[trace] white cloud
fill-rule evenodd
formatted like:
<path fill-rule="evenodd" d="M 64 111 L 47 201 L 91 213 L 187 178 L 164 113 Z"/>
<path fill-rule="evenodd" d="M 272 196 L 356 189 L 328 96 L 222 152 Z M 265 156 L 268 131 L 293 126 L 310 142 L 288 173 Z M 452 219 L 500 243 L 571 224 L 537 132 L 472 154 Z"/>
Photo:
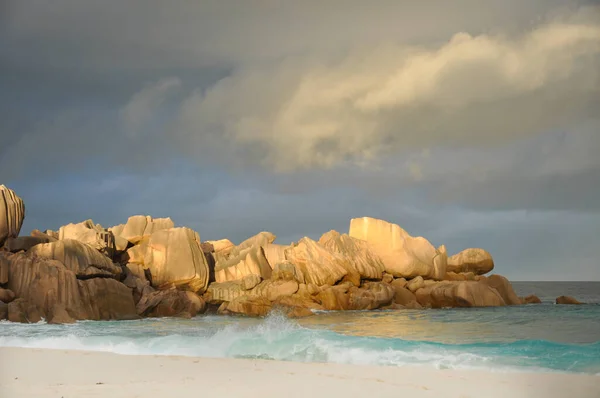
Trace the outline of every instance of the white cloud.
<path fill-rule="evenodd" d="M 520 36 L 455 34 L 444 44 L 437 46 L 384 45 L 350 51 L 343 59 L 318 55 L 304 55 L 254 67 L 250 64 L 240 65 L 232 76 L 222 80 L 206 92 L 196 92 L 184 102 L 178 122 L 180 144 L 187 150 L 214 146 L 230 151 L 250 164 L 259 164 L 278 171 L 332 167 L 345 163 L 373 163 L 382 156 L 436 146 L 492 146 L 555 129 L 567 129 L 593 115 L 591 109 L 600 99 L 600 22 L 590 17 L 599 14 L 597 9 L 590 9 L 589 17 L 543 24 Z"/>

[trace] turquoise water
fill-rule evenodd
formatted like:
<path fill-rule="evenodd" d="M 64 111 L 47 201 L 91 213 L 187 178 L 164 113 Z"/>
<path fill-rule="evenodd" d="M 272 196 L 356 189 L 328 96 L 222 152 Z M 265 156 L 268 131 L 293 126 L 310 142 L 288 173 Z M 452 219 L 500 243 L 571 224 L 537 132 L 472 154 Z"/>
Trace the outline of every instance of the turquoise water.
<path fill-rule="evenodd" d="M 545 304 L 512 307 L 463 309 L 345 312 L 329 312 L 298 320 L 289 320 L 277 314 L 261 319 L 203 316 L 192 319 L 148 319 L 137 321 L 105 322 L 79 322 L 73 325 L 49 325 L 44 323 L 29 325 L 0 322 L 0 346 L 49 348 L 105 351 L 124 354 L 168 355 L 273 359 L 308 362 L 325 362 L 395 366 L 417 365 L 441 368 L 474 368 L 508 371 L 576 372 L 600 375 L 600 284 L 579 284 L 575 289 L 591 304 L 582 306 L 557 306 L 550 302 L 556 295 L 548 290 L 557 287 L 514 283 L 518 294 L 538 292 Z"/>

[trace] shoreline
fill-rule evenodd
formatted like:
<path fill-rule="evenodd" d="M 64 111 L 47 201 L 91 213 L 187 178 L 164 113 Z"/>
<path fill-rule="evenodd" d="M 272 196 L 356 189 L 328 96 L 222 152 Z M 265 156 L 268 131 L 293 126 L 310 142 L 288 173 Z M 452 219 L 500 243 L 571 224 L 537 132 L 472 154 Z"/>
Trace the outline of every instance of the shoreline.
<path fill-rule="evenodd" d="M 397 367 L 291 362 L 267 360 L 150 355 L 126 355 L 94 351 L 1 347 L 0 352 L 0 392 L 3 398 L 24 397 L 126 397 L 143 396 L 148 398 L 194 394 L 214 394 L 218 396 L 259 397 L 264 398 L 285 396 L 289 398 L 308 396 L 319 397 L 341 396 L 361 397 L 368 393 L 378 397 L 397 397 L 404 394 L 411 397 L 428 397 L 437 396 L 463 398 L 470 397 L 560 397 L 569 396 L 581 398 L 600 396 L 600 383 L 597 375 L 532 372 L 500 372 L 480 370 L 438 369 L 413 366 Z"/>

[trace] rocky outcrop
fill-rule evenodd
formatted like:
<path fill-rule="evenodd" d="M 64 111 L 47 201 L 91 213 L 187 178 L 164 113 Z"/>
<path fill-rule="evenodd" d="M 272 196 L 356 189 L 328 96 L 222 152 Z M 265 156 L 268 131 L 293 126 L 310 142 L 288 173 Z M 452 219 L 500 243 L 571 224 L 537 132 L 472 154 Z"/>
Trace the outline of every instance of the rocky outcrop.
<path fill-rule="evenodd" d="M 297 292 L 299 288 L 299 284 L 293 280 L 265 280 L 249 290 L 244 288 L 241 281 L 231 281 L 220 283 L 212 283 L 203 297 L 209 304 L 219 304 L 223 302 L 230 302 L 241 296 L 258 296 L 263 297 L 271 301 L 275 301 L 281 297 L 290 296 Z"/>
<path fill-rule="evenodd" d="M 266 259 L 273 271 L 277 265 L 281 263 L 287 262 L 287 258 L 285 256 L 285 252 L 290 246 L 281 245 L 277 244 L 269 244 L 263 247 L 263 251 Z"/>
<path fill-rule="evenodd" d="M 171 229 L 175 227 L 173 221 L 169 218 L 159 218 L 155 219 L 150 216 L 136 215 L 129 218 L 126 224 L 118 225 L 108 229 L 116 236 L 122 237 L 133 244 L 138 244 L 143 238 L 148 237 L 154 233 L 161 230 Z"/>
<path fill-rule="evenodd" d="M 143 270 L 150 270 L 152 286 L 159 289 L 167 289 L 173 286 L 183 290 L 187 290 L 201 294 L 206 290 L 209 278 L 209 268 L 205 257 L 200 247 L 200 236 L 189 228 L 173 228 L 159 230 L 153 233 L 139 245 L 128 250 L 130 263 L 141 265 Z"/>
<path fill-rule="evenodd" d="M 540 298 L 538 296 L 534 295 L 531 295 L 524 297 L 521 299 L 521 303 L 524 304 L 541 304 L 542 302 Z"/>
<path fill-rule="evenodd" d="M 12 302 L 15 298 L 15 295 L 13 291 L 9 289 L 0 288 L 0 301 L 5 302 L 3 303 L 8 303 Z"/>
<path fill-rule="evenodd" d="M 289 262 L 294 264 L 299 275 L 298 276 L 302 283 L 311 283 L 318 286 L 329 285 L 333 285 L 342 279 L 348 272 L 344 264 L 344 259 L 338 255 L 331 252 L 321 245 L 308 237 L 304 237 L 298 243 L 291 246 L 285 250 L 285 256 Z"/>
<path fill-rule="evenodd" d="M 444 248 L 437 249 L 423 237 L 412 237 L 399 226 L 385 221 L 367 217 L 351 219 L 349 235 L 354 238 L 360 239 L 368 242 L 373 250 L 381 259 L 385 267 L 385 271 L 397 277 L 413 278 L 419 276 L 426 278 L 443 279 L 446 272 L 447 255 Z"/>
<path fill-rule="evenodd" d="M 8 238 L 4 245 L 5 249 L 13 253 L 16 253 L 22 251 L 28 251 L 33 247 L 39 244 L 47 243 L 51 242 L 50 237 L 45 238 L 43 237 L 25 236 L 21 236 L 16 238 Z"/>
<path fill-rule="evenodd" d="M 257 296 L 242 296 L 233 300 L 226 305 L 226 312 L 234 314 L 252 316 L 257 317 L 266 316 L 271 310 L 273 306 L 272 302 L 265 297 Z"/>
<path fill-rule="evenodd" d="M 583 303 L 572 297 L 568 296 L 559 296 L 561 297 L 557 297 L 555 303 L 558 304 L 578 305 L 584 304 Z"/>
<path fill-rule="evenodd" d="M 477 307 L 504 306 L 505 303 L 500 294 L 493 288 L 487 284 L 478 282 L 437 282 L 416 290 L 417 301 L 423 306 L 433 308 L 460 307 Z"/>
<path fill-rule="evenodd" d="M 55 305 L 55 306 L 51 308 L 48 314 L 46 319 L 49 324 L 67 324 L 74 323 L 76 320 L 68 313 L 64 307 L 59 305 Z"/>
<path fill-rule="evenodd" d="M 131 292 L 125 285 L 113 279 L 107 278 L 95 278 L 87 280 L 78 280 L 75 273 L 56 260 L 22 254 L 0 253 L 0 264 L 6 265 L 8 270 L 8 282 L 7 287 L 14 292 L 16 296 L 26 301 L 37 309 L 41 315 L 47 318 L 56 306 L 63 307 L 72 318 L 77 319 L 101 320 L 120 319 L 131 319 L 136 317 L 135 308 Z"/>
<path fill-rule="evenodd" d="M 349 310 L 373 310 L 390 304 L 393 300 L 395 293 L 394 288 L 388 284 L 380 282 L 366 282 L 360 287 L 350 287 L 348 291 L 349 297 L 348 304 Z"/>
<path fill-rule="evenodd" d="M 394 303 L 402 306 L 407 307 L 413 308 L 420 307 L 420 304 L 418 304 L 417 299 L 414 293 L 407 289 L 400 283 L 396 283 L 392 282 L 391 285 L 394 290 L 394 294 L 393 301 Z"/>
<path fill-rule="evenodd" d="M 381 279 L 384 271 L 385 267 L 381 259 L 370 248 L 368 242 L 354 238 L 346 234 L 341 234 L 332 230 L 323 235 L 318 242 L 331 252 L 339 254 L 345 260 L 344 264 L 349 273 L 354 272 L 359 274 L 360 279 Z"/>
<path fill-rule="evenodd" d="M 480 278 L 480 282 L 488 285 L 496 290 L 500 295 L 503 299 L 506 305 L 520 305 L 521 301 L 514 291 L 509 281 L 504 277 L 498 274 L 487 277 L 483 276 Z"/>
<path fill-rule="evenodd" d="M 175 289 L 151 292 L 143 296 L 136 306 L 137 313 L 142 316 L 151 317 L 177 317 L 190 318 L 195 316 L 199 313 L 203 313 L 206 308 L 206 304 L 203 299 L 194 293 L 189 291 L 182 291 Z"/>
<path fill-rule="evenodd" d="M 220 240 L 210 241 L 206 241 L 206 243 L 210 244 L 213 248 L 212 252 L 222 252 L 233 249 L 236 246 L 228 239 L 222 239 Z"/>
<path fill-rule="evenodd" d="M 75 240 L 60 240 L 50 243 L 37 245 L 31 248 L 27 255 L 29 255 L 56 260 L 63 264 L 80 278 L 103 277 L 119 277 L 121 273 L 121 268 L 115 264 L 107 257 L 91 247 L 85 244 Z"/>
<path fill-rule="evenodd" d="M 100 225 L 95 223 L 91 220 L 87 220 L 82 222 L 74 224 L 72 223 L 61 227 L 58 232 L 59 236 L 59 240 L 75 240 L 85 244 L 105 254 L 111 258 L 116 250 L 114 234 Z"/>
<path fill-rule="evenodd" d="M 33 305 L 26 301 L 25 299 L 19 298 L 8 304 L 8 320 L 12 322 L 25 323 L 36 323 L 42 321 L 42 316 L 35 305 Z"/>
<path fill-rule="evenodd" d="M 12 190 L 3 185 L 0 185 L 0 246 L 1 248 L 7 238 L 14 238 L 18 237 L 25 215 L 25 208 L 23 200 Z"/>
<path fill-rule="evenodd" d="M 272 270 L 266 258 L 262 246 L 251 246 L 240 251 L 234 250 L 228 259 L 222 259 L 215 264 L 215 278 L 217 282 L 223 282 L 239 280 L 249 275 L 256 275 L 264 279 L 270 278 Z"/>
<path fill-rule="evenodd" d="M 462 273 L 472 272 L 477 275 L 482 275 L 492 271 L 494 267 L 494 263 L 491 254 L 484 249 L 476 248 L 469 248 L 448 258 L 447 272 Z"/>
<path fill-rule="evenodd" d="M 5 302 L 0 301 L 0 321 L 5 320 L 8 318 L 8 304 L 4 303 Z"/>

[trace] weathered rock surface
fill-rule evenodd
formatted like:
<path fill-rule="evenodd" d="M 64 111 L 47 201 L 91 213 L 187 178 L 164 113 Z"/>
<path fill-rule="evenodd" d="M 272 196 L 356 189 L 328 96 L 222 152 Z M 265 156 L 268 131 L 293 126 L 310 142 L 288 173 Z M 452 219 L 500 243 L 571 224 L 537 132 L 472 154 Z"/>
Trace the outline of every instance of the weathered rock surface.
<path fill-rule="evenodd" d="M 240 282 L 241 286 L 243 290 L 248 290 L 252 289 L 261 283 L 262 279 L 260 276 L 252 274 L 248 275 L 246 275 Z"/>
<path fill-rule="evenodd" d="M 12 302 L 15 298 L 15 295 L 13 291 L 9 289 L 0 288 L 0 301 L 1 301 L 8 304 L 8 303 Z"/>
<path fill-rule="evenodd" d="M 130 264 L 136 263 L 141 264 L 143 269 L 150 270 L 152 286 L 159 289 L 166 289 L 174 286 L 180 289 L 192 291 L 201 294 L 206 290 L 209 278 L 209 268 L 205 257 L 200 247 L 200 236 L 189 228 L 172 228 L 158 230 L 152 234 L 140 245 L 128 250 Z"/>
<path fill-rule="evenodd" d="M 36 229 L 35 229 L 30 233 L 31 237 L 40 238 L 48 241 L 43 243 L 48 243 L 53 242 L 58 240 L 58 238 L 50 235 L 46 233 L 40 231 Z"/>
<path fill-rule="evenodd" d="M 0 301 L 0 321 L 2 320 L 6 320 L 8 317 L 8 304 L 4 303 L 5 302 Z"/>
<path fill-rule="evenodd" d="M 155 219 L 150 216 L 136 215 L 129 218 L 126 224 L 118 225 L 108 229 L 116 236 L 119 236 L 134 244 L 139 243 L 144 237 L 148 237 L 154 233 L 161 230 L 171 229 L 175 227 L 173 221 L 169 218 L 157 218 Z"/>
<path fill-rule="evenodd" d="M 259 296 L 241 296 L 228 303 L 226 306 L 226 311 L 233 314 L 244 315 L 258 317 L 266 316 L 271 310 L 273 306 L 272 302 L 267 299 L 267 298 Z"/>
<path fill-rule="evenodd" d="M 215 278 L 217 282 L 225 282 L 229 281 L 240 280 L 249 275 L 256 275 L 264 279 L 270 279 L 272 270 L 266 258 L 262 246 L 251 246 L 239 251 L 233 250 L 230 258 L 218 260 L 215 266 Z"/>
<path fill-rule="evenodd" d="M 414 303 L 418 303 L 417 299 L 415 294 L 409 290 L 397 284 L 396 285 L 392 283 L 391 285 L 394 290 L 393 302 L 400 305 L 405 306 L 410 306 L 410 305 L 414 306 Z"/>
<path fill-rule="evenodd" d="M 474 281 L 476 280 L 476 276 L 473 272 L 459 273 L 451 272 L 447 272 L 445 276 L 444 280 L 451 281 Z"/>
<path fill-rule="evenodd" d="M 493 270 L 494 264 L 492 257 L 486 250 L 479 248 L 468 248 L 448 258 L 447 272 L 462 273 L 472 272 L 477 275 L 483 275 Z"/>
<path fill-rule="evenodd" d="M 361 279 L 382 279 L 382 277 L 385 267 L 381 259 L 371 249 L 369 245 L 366 241 L 354 238 L 346 234 L 341 234 L 332 230 L 323 235 L 318 242 L 331 252 L 336 253 L 343 257 L 345 261 L 344 264 L 349 272 L 357 272 Z"/>
<path fill-rule="evenodd" d="M 85 244 L 109 256 L 113 256 L 116 249 L 115 240 L 113 233 L 104 228 L 100 225 L 94 223 L 91 219 L 78 223 L 72 223 L 61 227 L 58 232 L 59 236 L 59 240 L 75 240 Z"/>
<path fill-rule="evenodd" d="M 285 252 L 286 259 L 295 265 L 302 282 L 307 284 L 311 283 L 318 286 L 329 285 L 333 285 L 344 277 L 348 272 L 344 264 L 344 259 L 338 255 L 329 251 L 324 247 L 308 237 L 304 237 L 296 244 L 289 247 Z"/>
<path fill-rule="evenodd" d="M 447 256 L 444 248 L 437 249 L 423 237 L 412 237 L 398 225 L 368 217 L 351 219 L 349 236 L 366 241 L 370 244 L 372 251 L 380 257 L 385 267 L 385 271 L 397 277 L 413 278 L 419 276 L 426 278 L 444 279 Z"/>
<path fill-rule="evenodd" d="M 393 300 L 395 292 L 393 287 L 388 284 L 381 282 L 365 282 L 362 287 L 352 287 L 348 289 L 349 298 L 348 305 L 350 310 L 370 310 L 379 308 L 390 304 Z"/>
<path fill-rule="evenodd" d="M 564 304 L 579 305 L 583 304 L 583 303 L 572 297 L 568 296 L 559 296 L 561 297 L 557 297 L 555 303 L 558 304 Z"/>
<path fill-rule="evenodd" d="M 227 302 L 232 301 L 241 296 L 258 296 L 263 297 L 271 301 L 275 301 L 282 297 L 290 296 L 297 292 L 299 288 L 299 284 L 293 280 L 266 280 L 249 290 L 244 289 L 242 285 L 242 281 L 231 281 L 220 283 L 214 283 L 209 286 L 205 295 L 203 296 L 205 300 L 211 304 L 219 304 L 223 302 Z"/>
<path fill-rule="evenodd" d="M 0 185 L 0 248 L 4 244 L 5 240 L 10 237 L 14 238 L 18 237 L 25 215 L 25 208 L 23 200 L 12 190 L 3 185 Z"/>
<path fill-rule="evenodd" d="M 131 319 L 136 317 L 135 308 L 131 292 L 125 285 L 113 279 L 107 278 L 95 278 L 87 280 L 78 280 L 75 273 L 56 260 L 22 254 L 0 253 L 0 264 L 6 265 L 8 269 L 8 288 L 14 292 L 16 296 L 25 300 L 39 310 L 42 315 L 47 317 L 55 306 L 61 306 L 75 319 L 105 320 L 116 319 Z"/>
<path fill-rule="evenodd" d="M 29 236 L 21 236 L 16 238 L 8 238 L 4 245 L 5 249 L 13 253 L 30 250 L 33 247 L 39 244 L 48 243 L 52 240 L 49 238 Z"/>
<path fill-rule="evenodd" d="M 521 299 L 522 304 L 541 304 L 542 302 L 540 298 L 538 296 L 534 295 L 530 295 L 525 297 Z"/>
<path fill-rule="evenodd" d="M 422 306 L 435 308 L 454 307 L 475 307 L 504 306 L 505 303 L 501 296 L 495 289 L 484 283 L 476 282 L 439 282 L 421 288 L 416 291 L 417 300 Z"/>
<path fill-rule="evenodd" d="M 236 246 L 228 239 L 220 239 L 222 240 L 210 241 L 205 242 L 209 244 L 213 247 L 213 252 L 221 252 L 232 249 Z"/>
<path fill-rule="evenodd" d="M 173 288 L 173 289 L 152 292 L 144 295 L 138 303 L 136 309 L 139 315 L 150 317 L 181 317 L 188 318 L 196 316 L 199 313 L 203 313 L 206 308 L 206 304 L 203 299 L 194 293 L 189 291 L 181 291 Z"/>
<path fill-rule="evenodd" d="M 12 322 L 27 323 L 36 323 L 42 321 L 42 316 L 35 305 L 28 303 L 25 299 L 19 298 L 8 304 L 8 320 Z"/>
<path fill-rule="evenodd" d="M 302 272 L 292 263 L 287 261 L 277 263 L 274 267 L 271 277 L 272 280 L 294 280 L 299 283 L 303 283 L 304 279 Z"/>
<path fill-rule="evenodd" d="M 82 319 L 103 320 L 123 320 L 136 319 L 137 316 L 131 290 L 121 283 L 113 279 L 103 278 L 94 278 L 87 280 L 82 280 L 78 281 L 79 289 L 84 310 L 85 317 Z"/>
<path fill-rule="evenodd" d="M 58 240 L 60 241 L 50 243 L 37 245 L 31 248 L 28 254 L 31 255 L 59 261 L 81 278 L 98 277 L 118 277 L 121 273 L 121 268 L 113 263 L 110 259 L 88 245 L 75 240 Z"/>
<path fill-rule="evenodd" d="M 64 307 L 60 305 L 57 305 L 50 309 L 48 315 L 47 322 L 50 324 L 67 324 L 74 323 L 75 319 L 68 313 Z"/>
<path fill-rule="evenodd" d="M 271 268 L 274 269 L 279 264 L 287 261 L 285 255 L 285 251 L 291 246 L 287 246 L 271 243 L 273 244 L 268 244 L 263 247 L 264 254 Z"/>
<path fill-rule="evenodd" d="M 506 305 L 520 305 L 521 301 L 514 291 L 509 281 L 504 277 L 500 275 L 495 274 L 488 277 L 482 276 L 480 279 L 480 283 L 484 283 L 490 286 L 496 290 L 500 295 L 503 299 Z"/>

